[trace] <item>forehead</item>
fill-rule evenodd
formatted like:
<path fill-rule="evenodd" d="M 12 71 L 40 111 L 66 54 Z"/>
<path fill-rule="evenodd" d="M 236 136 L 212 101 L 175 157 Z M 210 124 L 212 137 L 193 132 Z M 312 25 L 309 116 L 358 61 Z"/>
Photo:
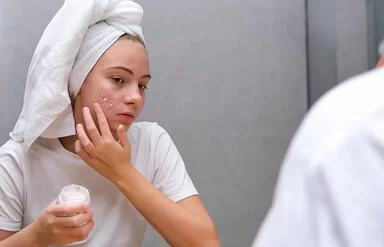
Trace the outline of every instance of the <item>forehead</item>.
<path fill-rule="evenodd" d="M 102 55 L 94 67 L 105 68 L 112 66 L 123 66 L 136 71 L 140 74 L 147 74 L 149 70 L 149 66 L 148 55 L 146 50 L 143 45 L 136 41 L 125 39 L 119 39 Z"/>

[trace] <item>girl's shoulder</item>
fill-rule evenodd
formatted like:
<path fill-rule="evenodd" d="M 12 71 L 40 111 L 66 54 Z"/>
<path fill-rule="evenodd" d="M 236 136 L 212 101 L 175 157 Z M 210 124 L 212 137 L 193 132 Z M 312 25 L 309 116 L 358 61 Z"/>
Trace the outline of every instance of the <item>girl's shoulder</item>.
<path fill-rule="evenodd" d="M 10 139 L 10 140 L 6 142 L 3 146 L 0 147 L 0 166 L 11 166 L 9 165 L 15 166 L 15 165 L 20 167 L 23 162 L 25 153 L 23 145 L 23 143 L 15 142 L 14 140 Z"/>

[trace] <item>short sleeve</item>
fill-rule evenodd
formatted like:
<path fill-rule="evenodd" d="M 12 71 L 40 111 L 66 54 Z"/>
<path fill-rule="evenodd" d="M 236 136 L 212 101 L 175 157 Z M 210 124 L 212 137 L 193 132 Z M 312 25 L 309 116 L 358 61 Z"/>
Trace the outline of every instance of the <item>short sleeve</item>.
<path fill-rule="evenodd" d="M 21 167 L 17 160 L 17 156 L 15 152 L 6 148 L 2 147 L 0 150 L 0 229 L 8 231 L 18 231 L 22 228 L 23 208 L 23 204 L 22 202 L 23 194 L 22 190 L 23 186 L 23 179 Z"/>
<path fill-rule="evenodd" d="M 153 182 L 154 186 L 172 200 L 176 202 L 193 195 L 199 194 L 198 193 L 191 179 L 188 174 L 182 158 L 168 133 L 156 123 L 151 131 L 153 136 L 152 143 L 154 152 L 155 174 Z"/>

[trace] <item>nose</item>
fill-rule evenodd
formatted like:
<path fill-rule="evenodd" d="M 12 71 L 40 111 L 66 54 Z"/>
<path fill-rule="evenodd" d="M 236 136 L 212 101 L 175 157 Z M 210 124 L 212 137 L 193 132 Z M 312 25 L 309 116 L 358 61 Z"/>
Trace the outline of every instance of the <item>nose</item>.
<path fill-rule="evenodd" d="M 142 98 L 143 97 L 141 93 L 137 83 L 129 83 L 131 84 L 127 85 L 126 86 L 124 89 L 124 103 L 127 104 L 137 104 Z"/>

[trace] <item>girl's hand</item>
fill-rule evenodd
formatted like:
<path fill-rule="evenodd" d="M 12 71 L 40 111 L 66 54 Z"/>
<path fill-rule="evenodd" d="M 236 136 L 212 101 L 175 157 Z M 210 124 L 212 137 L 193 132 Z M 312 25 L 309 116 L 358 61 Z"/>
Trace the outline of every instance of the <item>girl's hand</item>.
<path fill-rule="evenodd" d="M 46 208 L 43 211 L 31 225 L 31 229 L 36 237 L 36 239 L 40 246 L 62 245 L 80 241 L 87 239 L 89 232 L 93 229 L 94 223 L 92 219 L 93 215 L 93 211 L 89 209 L 89 206 L 85 204 L 71 205 L 58 205 L 55 200 Z"/>
<path fill-rule="evenodd" d="M 100 131 L 98 130 L 92 117 L 89 108 L 85 107 L 83 109 L 83 113 L 87 134 L 82 124 L 77 124 L 76 129 L 79 140 L 76 141 L 75 146 L 76 153 L 90 166 L 103 176 L 113 182 L 116 182 L 120 180 L 127 170 L 133 167 L 131 163 L 131 148 L 124 126 L 120 125 L 117 130 L 117 136 L 119 141 L 115 140 L 110 130 L 108 123 L 101 107 L 99 104 L 95 103 L 94 107 Z"/>

